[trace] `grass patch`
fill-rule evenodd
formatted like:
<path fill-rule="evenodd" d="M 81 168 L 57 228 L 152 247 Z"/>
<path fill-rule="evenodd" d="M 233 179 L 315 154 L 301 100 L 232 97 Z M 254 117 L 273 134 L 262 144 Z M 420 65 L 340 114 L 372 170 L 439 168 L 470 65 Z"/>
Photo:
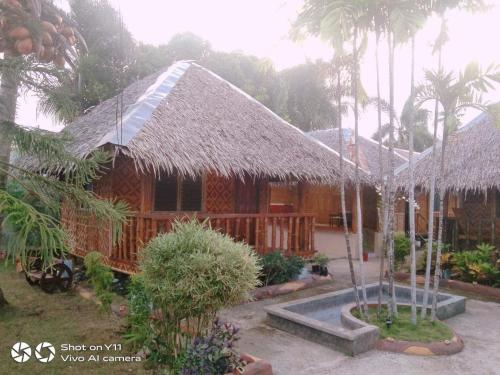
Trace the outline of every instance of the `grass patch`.
<path fill-rule="evenodd" d="M 391 327 L 387 328 L 386 323 L 387 311 L 387 307 L 383 305 L 380 319 L 377 318 L 377 310 L 376 306 L 369 306 L 369 314 L 368 323 L 378 326 L 380 330 L 380 337 L 383 338 L 391 337 L 398 340 L 421 342 L 432 342 L 450 340 L 453 336 L 453 331 L 447 325 L 440 321 L 436 321 L 432 322 L 428 319 L 422 319 L 417 314 L 417 326 L 411 325 L 411 310 L 410 306 L 398 306 L 398 318 L 393 318 L 393 323 Z M 352 310 L 352 314 L 356 317 L 360 319 L 359 310 Z"/>
<path fill-rule="evenodd" d="M 136 374 L 146 374 L 142 363 L 124 362 L 64 362 L 60 356 L 70 354 L 74 356 L 96 354 L 102 356 L 116 356 L 135 355 L 124 347 L 122 337 L 123 329 L 121 320 L 110 313 L 101 312 L 97 305 L 84 299 L 72 292 L 64 293 L 46 294 L 37 286 L 32 287 L 26 282 L 23 274 L 16 273 L 12 266 L 5 267 L 4 263 L 0 261 L 0 285 L 9 303 L 8 307 L 0 312 L 0 374 L 63 374 L 77 372 L 84 374 L 100 374 L 107 375 L 131 373 Z M 93 352 L 85 351 L 80 352 L 76 351 L 61 352 L 60 347 L 62 343 L 86 345 L 122 344 L 122 350 L 105 350 Z M 24 341 L 32 347 L 33 353 L 31 359 L 24 363 L 16 363 L 10 356 L 11 346 L 18 341 Z M 35 358 L 34 351 L 35 346 L 42 341 L 47 341 L 55 345 L 56 353 L 54 360 L 46 364 L 38 362 Z"/>

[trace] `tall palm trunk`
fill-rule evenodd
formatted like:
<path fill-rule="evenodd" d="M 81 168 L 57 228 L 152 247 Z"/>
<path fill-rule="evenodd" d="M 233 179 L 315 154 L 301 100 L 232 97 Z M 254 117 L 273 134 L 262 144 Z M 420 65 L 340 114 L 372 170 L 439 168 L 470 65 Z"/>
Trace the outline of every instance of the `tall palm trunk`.
<path fill-rule="evenodd" d="M 358 96 L 358 58 L 357 35 L 358 31 L 355 27 L 353 43 L 353 63 L 352 82 L 354 101 L 354 115 L 355 137 L 355 191 L 356 195 L 357 229 L 357 234 L 359 265 L 359 271 L 361 284 L 363 303 L 363 308 L 366 318 L 368 315 L 368 307 L 366 290 L 364 269 L 363 265 L 364 261 L 363 256 L 363 235 L 361 201 L 361 187 L 359 173 L 359 142 L 358 135 L 359 129 Z"/>
<path fill-rule="evenodd" d="M 379 275 L 379 289 L 378 294 L 377 315 L 380 319 L 383 292 L 382 288 L 384 271 L 384 262 L 387 249 L 387 215 L 386 194 L 384 175 L 384 163 L 382 149 L 382 114 L 380 89 L 379 52 L 380 32 L 377 32 L 376 37 L 376 48 L 375 52 L 376 72 L 377 98 L 377 114 L 379 139 L 378 144 L 379 170 L 379 178 L 381 201 L 380 199 L 381 205 L 380 209 L 382 213 L 381 217 L 382 221 L 381 225 L 383 233 L 382 242 L 382 247 L 380 256 Z"/>
<path fill-rule="evenodd" d="M 10 128 L 15 120 L 17 98 L 18 92 L 18 83 L 16 79 L 9 74 L 4 73 L 1 77 L 0 88 L 0 164 L 7 165 L 10 159 L 11 151 L 11 145 Z M 5 189 L 7 182 L 7 174 L 0 168 L 0 189 Z M 0 287 L 0 308 L 7 304 L 2 291 Z M 0 249 L 2 249 L 2 232 L 0 227 Z M 8 59 L 10 57 L 6 56 L 4 58 Z M 0 222 L 2 221 L 0 216 Z"/>
<path fill-rule="evenodd" d="M 441 274 L 441 269 L 440 265 L 441 261 L 441 254 L 443 245 L 442 240 L 443 235 L 444 219 L 445 181 L 445 175 L 444 171 L 445 167 L 445 158 L 446 146 L 448 135 L 448 115 L 446 109 L 445 111 L 443 121 L 443 137 L 441 147 L 440 173 L 439 176 L 439 186 L 438 190 L 439 194 L 439 220 L 437 241 L 436 260 L 433 284 L 433 296 L 431 312 L 431 321 L 434 321 L 436 317 L 437 301 L 437 297 L 439 286 L 439 282 Z"/>
<path fill-rule="evenodd" d="M 436 97 L 434 112 L 434 123 L 431 167 L 432 165 L 429 193 L 428 216 L 428 232 L 427 245 L 426 268 L 423 298 L 421 310 L 421 318 L 425 318 L 427 314 L 428 299 L 430 283 L 433 246 L 434 226 L 434 203 L 435 195 L 436 173 L 436 159 L 437 153 L 436 149 L 437 141 L 439 101 Z M 441 57 L 442 49 L 439 47 L 438 56 L 438 72 L 441 68 Z"/>
<path fill-rule="evenodd" d="M 338 118 L 339 140 L 340 180 L 340 189 L 341 207 L 345 240 L 350 273 L 354 296 L 357 308 L 363 317 L 363 312 L 361 307 L 354 268 L 350 238 L 347 217 L 345 193 L 345 180 L 343 146 L 342 112 L 341 110 L 342 106 L 342 98 L 341 91 L 342 93 L 341 80 L 341 71 L 339 67 L 337 74 L 337 98 Z"/>
<path fill-rule="evenodd" d="M 394 282 L 394 213 L 395 207 L 394 172 L 395 167 L 394 144 L 394 37 L 389 23 L 388 31 L 389 74 L 390 109 L 389 120 L 389 166 L 387 186 L 387 192 L 388 218 L 388 260 L 389 266 L 388 266 L 390 305 L 389 312 L 389 316 L 397 316 L 397 307 Z"/>
<path fill-rule="evenodd" d="M 413 98 L 415 89 L 414 80 L 415 47 L 415 37 L 412 37 L 411 44 L 411 92 L 412 108 L 408 130 L 409 148 L 409 215 L 410 237 L 410 241 L 411 245 L 410 249 L 411 265 L 411 323 L 416 326 L 417 322 L 416 279 L 416 262 L 415 239 L 415 201 L 414 190 L 415 192 L 413 149 L 414 135 L 413 131 L 414 123 L 414 117 Z"/>

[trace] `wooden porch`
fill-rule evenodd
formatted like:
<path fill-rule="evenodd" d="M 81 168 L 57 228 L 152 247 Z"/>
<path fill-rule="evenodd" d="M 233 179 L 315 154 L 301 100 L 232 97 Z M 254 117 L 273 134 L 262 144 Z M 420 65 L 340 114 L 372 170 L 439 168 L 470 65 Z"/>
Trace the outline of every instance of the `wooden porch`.
<path fill-rule="evenodd" d="M 130 274 L 137 272 L 137 261 L 140 250 L 153 238 L 161 233 L 169 232 L 176 220 L 188 220 L 193 217 L 202 221 L 206 220 L 210 227 L 230 236 L 236 241 L 243 241 L 253 247 L 258 254 L 265 254 L 277 249 L 288 255 L 296 255 L 308 258 L 314 254 L 314 247 L 315 218 L 313 214 L 291 213 L 269 214 L 270 213 L 240 214 L 233 213 L 227 214 L 160 213 L 137 213 L 131 216 L 123 227 L 121 237 L 113 244 L 112 235 L 109 226 L 97 222 L 95 218 L 83 211 L 74 212 L 66 209 L 62 211 L 61 220 L 62 224 L 70 236 L 72 254 L 82 257 L 91 251 L 98 251 L 103 254 L 107 263 L 115 270 Z"/>

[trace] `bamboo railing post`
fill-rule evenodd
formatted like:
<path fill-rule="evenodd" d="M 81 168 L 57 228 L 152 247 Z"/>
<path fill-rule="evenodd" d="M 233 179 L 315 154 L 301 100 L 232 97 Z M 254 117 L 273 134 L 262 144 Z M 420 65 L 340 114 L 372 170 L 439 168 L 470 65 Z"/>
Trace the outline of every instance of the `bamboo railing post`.
<path fill-rule="evenodd" d="M 312 254 L 315 250 L 315 243 L 314 239 L 315 235 L 315 223 L 316 219 L 314 215 L 312 218 L 311 225 L 311 233 L 310 250 Z"/>
<path fill-rule="evenodd" d="M 246 217 L 245 220 L 245 242 L 248 244 L 250 244 L 250 218 Z"/>
<path fill-rule="evenodd" d="M 279 219 L 279 231 L 280 235 L 279 244 L 280 251 L 284 252 L 284 220 L 281 216 Z"/>
<path fill-rule="evenodd" d="M 271 250 L 274 251 L 276 250 L 276 217 L 273 217 L 272 220 L 272 225 L 271 242 Z"/>
<path fill-rule="evenodd" d="M 291 255 L 292 251 L 292 238 L 293 224 L 292 217 L 289 217 L 288 224 L 287 243 L 287 254 L 290 255 Z"/>
<path fill-rule="evenodd" d="M 257 216 L 255 219 L 255 248 L 258 253 L 260 249 L 259 244 L 259 219 Z"/>
<path fill-rule="evenodd" d="M 235 222 L 234 236 L 235 240 L 239 241 L 241 240 L 240 225 L 240 218 L 238 217 Z"/>
<path fill-rule="evenodd" d="M 301 218 L 297 217 L 295 219 L 295 229 L 294 233 L 295 237 L 295 253 L 299 253 L 300 251 L 299 235 L 300 231 L 300 219 Z"/>
<path fill-rule="evenodd" d="M 268 220 L 267 216 L 265 216 L 263 222 L 263 252 L 266 253 L 268 252 L 268 241 L 267 237 L 268 231 Z"/>

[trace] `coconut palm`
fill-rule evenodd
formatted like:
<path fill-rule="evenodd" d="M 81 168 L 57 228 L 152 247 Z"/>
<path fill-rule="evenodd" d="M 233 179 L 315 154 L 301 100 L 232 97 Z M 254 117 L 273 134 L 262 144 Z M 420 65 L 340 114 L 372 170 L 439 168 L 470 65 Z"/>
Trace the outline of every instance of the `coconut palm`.
<path fill-rule="evenodd" d="M 444 218 L 444 206 L 446 179 L 444 172 L 446 161 L 446 147 L 449 134 L 458 128 L 465 109 L 472 108 L 485 112 L 490 112 L 497 114 L 498 106 L 489 106 L 482 100 L 482 95 L 494 88 L 496 84 L 500 82 L 500 67 L 492 64 L 484 70 L 475 63 L 469 63 L 463 71 L 456 75 L 452 72 L 446 72 L 442 69 L 438 71 L 425 71 L 426 83 L 418 89 L 416 96 L 416 102 L 420 105 L 428 101 L 438 100 L 442 111 L 443 130 L 442 137 L 438 179 L 439 209 L 439 218 L 436 257 L 431 315 L 432 322 L 436 317 L 437 296 L 441 274 L 440 263 L 441 259 Z"/>

